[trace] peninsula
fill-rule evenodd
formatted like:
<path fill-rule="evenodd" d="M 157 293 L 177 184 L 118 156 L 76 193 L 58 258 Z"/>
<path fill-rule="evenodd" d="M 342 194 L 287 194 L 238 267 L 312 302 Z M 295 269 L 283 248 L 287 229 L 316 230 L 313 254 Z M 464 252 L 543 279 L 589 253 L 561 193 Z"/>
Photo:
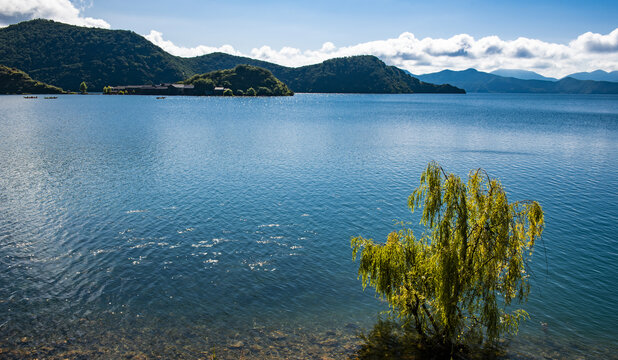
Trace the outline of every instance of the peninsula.
<path fill-rule="evenodd" d="M 214 94 L 215 89 L 229 89 L 231 94 L 237 95 L 260 96 L 290 96 L 294 94 L 286 85 L 278 79 L 269 71 L 259 67 L 248 65 L 239 65 L 232 69 L 219 70 L 199 75 L 195 75 L 182 83 L 195 86 L 194 95 L 205 95 Z"/>
<path fill-rule="evenodd" d="M 268 70 L 250 65 L 239 65 L 232 69 L 219 70 L 199 75 L 195 75 L 184 81 L 177 83 L 171 83 L 155 85 L 117 86 L 104 87 L 104 94 L 151 95 L 164 95 L 223 96 L 292 96 L 294 93 Z"/>
<path fill-rule="evenodd" d="M 2 65 L 0 65 L 0 94 L 60 94 L 65 92 L 61 88 L 38 81 L 34 80 L 26 73 L 18 69 L 12 68 Z"/>

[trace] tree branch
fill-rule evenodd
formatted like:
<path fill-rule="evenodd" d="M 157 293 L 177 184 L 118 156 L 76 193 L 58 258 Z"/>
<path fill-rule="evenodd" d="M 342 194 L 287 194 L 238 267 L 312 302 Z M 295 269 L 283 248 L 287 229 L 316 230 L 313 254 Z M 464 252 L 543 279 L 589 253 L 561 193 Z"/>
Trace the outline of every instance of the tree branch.
<path fill-rule="evenodd" d="M 418 295 L 415 295 L 416 299 L 416 301 L 420 303 L 424 311 L 428 317 L 436 334 L 439 334 L 439 328 L 432 315 L 424 302 L 421 303 L 420 300 L 418 297 Z"/>

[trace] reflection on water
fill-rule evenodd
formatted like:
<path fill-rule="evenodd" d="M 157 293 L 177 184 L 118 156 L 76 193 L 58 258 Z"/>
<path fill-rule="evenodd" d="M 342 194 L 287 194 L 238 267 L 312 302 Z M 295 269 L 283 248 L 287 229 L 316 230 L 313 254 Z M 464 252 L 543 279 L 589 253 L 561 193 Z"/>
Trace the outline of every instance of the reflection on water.
<path fill-rule="evenodd" d="M 301 95 L 284 99 L 169 98 L 162 102 L 149 97 L 60 96 L 56 102 L 33 101 L 11 96 L 0 97 L 0 238 L 0 357 L 16 358 L 149 356 L 198 358 L 211 356 L 214 347 L 217 358 L 339 358 L 355 354 L 361 343 L 355 334 L 370 331 L 384 305 L 369 291 L 363 293 L 351 255 L 349 236 L 361 235 L 384 239 L 397 219 L 415 221 L 405 203 L 427 161 L 436 160 L 448 170 L 464 176 L 469 169 L 482 167 L 501 179 L 512 201 L 524 198 L 538 199 L 545 211 L 544 249 L 538 248 L 534 260 L 532 290 L 526 309 L 532 316 L 508 348 L 510 358 L 611 357 L 616 351 L 618 248 L 616 232 L 618 216 L 618 98 L 610 96 L 530 95 L 402 96 L 370 95 Z"/>

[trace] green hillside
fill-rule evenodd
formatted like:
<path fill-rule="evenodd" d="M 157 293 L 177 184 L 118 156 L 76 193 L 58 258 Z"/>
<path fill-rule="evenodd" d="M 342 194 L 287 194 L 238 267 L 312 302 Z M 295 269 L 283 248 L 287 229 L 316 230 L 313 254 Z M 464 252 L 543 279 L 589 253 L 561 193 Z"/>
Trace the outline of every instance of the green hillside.
<path fill-rule="evenodd" d="M 220 70 L 194 76 L 183 82 L 186 84 L 191 84 L 195 86 L 196 93 L 205 94 L 210 91 L 216 86 L 220 86 L 231 89 L 234 94 L 243 95 L 247 93 L 250 88 L 256 91 L 258 95 L 269 96 L 290 96 L 294 94 L 287 86 L 278 79 L 269 71 L 265 69 L 249 65 L 239 65 L 232 69 Z"/>
<path fill-rule="evenodd" d="M 63 93 L 62 89 L 55 86 L 51 86 L 47 84 L 34 80 L 27 74 L 20 70 L 1 65 L 0 66 L 0 94 L 58 94 Z"/>
<path fill-rule="evenodd" d="M 464 91 L 449 85 L 436 85 L 422 82 L 412 77 L 399 68 L 387 65 L 375 56 L 366 55 L 326 60 L 322 64 L 311 65 L 297 68 L 277 76 L 289 85 L 294 91 L 307 92 L 332 93 L 464 93 Z"/>
<path fill-rule="evenodd" d="M 197 73 L 205 73 L 218 70 L 235 68 L 235 66 L 243 64 L 264 68 L 270 71 L 279 78 L 279 76 L 294 68 L 291 68 L 267 62 L 246 57 L 236 56 L 218 52 L 204 55 L 190 58 L 182 58 L 186 65 L 192 69 Z"/>
<path fill-rule="evenodd" d="M 269 70 L 279 79 L 285 83 L 295 92 L 338 93 L 463 93 L 464 91 L 449 85 L 436 85 L 422 82 L 410 76 L 405 72 L 393 66 L 388 66 L 377 57 L 368 55 L 331 59 L 318 64 L 292 68 L 244 57 L 240 57 L 221 53 L 214 53 L 198 57 L 187 59 L 191 66 L 199 72 L 205 72 L 233 67 L 240 64 L 247 64 L 264 68 Z"/>
<path fill-rule="evenodd" d="M 104 86 L 112 84 L 148 84 L 166 82 L 173 82 L 186 78 L 194 73 L 178 58 L 167 53 L 138 34 L 128 31 L 78 27 L 48 20 L 33 20 L 9 26 L 0 30 L 0 63 L 26 71 L 33 77 L 69 90 L 78 91 L 80 82 L 85 81 L 89 89 L 100 91 Z"/>
<path fill-rule="evenodd" d="M 374 56 L 358 56 L 328 60 L 320 64 L 291 68 L 253 59 L 218 53 L 191 58 L 182 58 L 171 55 L 134 32 L 121 30 L 109 30 L 74 26 L 47 20 L 31 20 L 0 29 L 0 63 L 22 69 L 38 79 L 77 92 L 80 82 L 85 81 L 89 89 L 97 91 L 108 85 L 132 85 L 182 81 L 193 75 L 231 68 L 241 64 L 253 65 L 267 69 L 296 92 L 393 93 L 433 92 L 438 93 L 460 93 L 464 91 L 448 85 L 438 86 L 421 82 L 395 67 L 388 66 Z"/>

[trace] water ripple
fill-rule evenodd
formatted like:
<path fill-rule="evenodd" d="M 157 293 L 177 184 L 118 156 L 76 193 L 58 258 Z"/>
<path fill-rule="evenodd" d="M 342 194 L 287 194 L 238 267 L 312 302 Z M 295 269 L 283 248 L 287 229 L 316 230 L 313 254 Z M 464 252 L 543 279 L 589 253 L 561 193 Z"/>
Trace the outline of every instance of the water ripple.
<path fill-rule="evenodd" d="M 70 350 L 89 358 L 137 356 L 202 357 L 215 346 L 218 358 L 261 357 L 301 358 L 345 356 L 356 347 L 355 330 L 368 329 L 385 305 L 360 286 L 349 248 L 350 235 L 385 239 L 397 220 L 411 221 L 418 235 L 417 219 L 407 210 L 406 201 L 428 161 L 437 160 L 448 170 L 465 176 L 470 169 L 482 167 L 502 181 L 511 200 L 530 198 L 540 200 L 546 215 L 547 229 L 534 257 L 532 291 L 526 310 L 533 315 L 512 343 L 514 357 L 600 357 L 615 354 L 618 259 L 618 102 L 615 96 L 582 96 L 472 95 L 462 96 L 299 95 L 287 100 L 253 99 L 243 100 L 176 98 L 154 107 L 149 97 L 69 97 L 60 102 L 23 103 L 21 97 L 0 97 L 0 247 L 0 347 L 16 357 L 64 357 Z"/>

